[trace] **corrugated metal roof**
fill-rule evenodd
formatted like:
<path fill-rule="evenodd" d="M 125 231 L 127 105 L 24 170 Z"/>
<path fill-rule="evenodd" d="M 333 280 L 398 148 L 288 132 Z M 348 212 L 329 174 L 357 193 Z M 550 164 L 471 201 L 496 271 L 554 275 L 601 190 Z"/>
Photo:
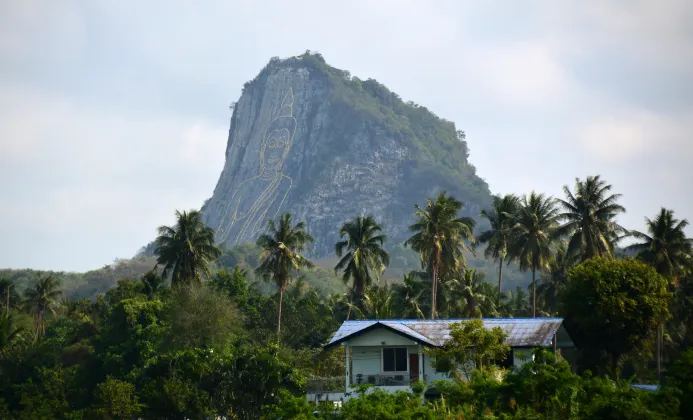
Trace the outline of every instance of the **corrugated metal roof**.
<path fill-rule="evenodd" d="M 466 321 L 470 319 L 418 320 L 394 320 L 345 321 L 335 334 L 327 346 L 335 345 L 344 341 L 348 337 L 362 333 L 366 329 L 377 328 L 377 324 L 404 334 L 421 343 L 432 345 L 441 345 L 449 339 L 450 325 L 457 322 Z M 502 319 L 491 318 L 482 320 L 485 327 L 489 329 L 496 327 L 502 328 L 507 334 L 506 344 L 512 347 L 527 347 L 550 346 L 554 335 L 560 327 L 562 322 L 562 318 L 510 318 Z"/>

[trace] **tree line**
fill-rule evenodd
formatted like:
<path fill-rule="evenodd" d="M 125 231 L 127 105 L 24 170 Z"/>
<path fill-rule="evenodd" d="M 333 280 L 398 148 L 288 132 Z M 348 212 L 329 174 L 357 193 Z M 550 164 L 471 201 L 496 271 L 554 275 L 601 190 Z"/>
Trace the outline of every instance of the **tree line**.
<path fill-rule="evenodd" d="M 359 216 L 341 225 L 335 249 L 338 259 L 334 270 L 348 287 L 346 293 L 326 296 L 307 286 L 300 270 L 313 265 L 305 256 L 312 240 L 304 223 L 284 214 L 256 240 L 262 250 L 254 270 L 256 278 L 276 286 L 276 293 L 262 293 L 263 284 L 248 282 L 251 273 L 240 266 L 216 269 L 221 252 L 214 242 L 214 231 L 203 224 L 198 211 L 178 212 L 175 226 L 161 226 L 156 243 L 157 267 L 138 278 L 121 279 L 115 287 L 93 300 L 61 300 L 60 282 L 53 276 L 41 276 L 20 295 L 10 281 L 0 280 L 0 301 L 5 304 L 0 319 L 0 418 L 158 418 L 201 417 L 223 413 L 240 418 L 261 418 L 282 410 L 305 409 L 301 395 L 306 379 L 344 375 L 344 354 L 320 350 L 343 320 L 385 318 L 472 318 L 502 316 L 562 316 L 582 354 L 581 370 L 616 377 L 621 369 L 641 380 L 653 380 L 652 349 L 661 342 L 664 361 L 685 366 L 693 341 L 693 279 L 691 275 L 691 240 L 683 233 L 688 221 L 675 219 L 673 211 L 664 209 L 646 224 L 645 233 L 626 230 L 614 221 L 624 210 L 610 186 L 598 177 L 589 177 L 566 190 L 564 201 L 538 194 L 500 196 L 480 215 L 488 220 L 489 229 L 478 233 L 473 219 L 459 216 L 464 204 L 444 192 L 414 208 L 416 218 L 406 245 L 419 254 L 422 266 L 392 285 L 378 280 L 390 262 L 382 227 L 370 216 Z M 530 294 L 519 288 L 510 294 L 502 291 L 502 268 L 512 261 L 533 274 Z M 478 252 L 482 246 L 485 255 L 498 261 L 498 286 L 485 281 L 483 273 L 467 267 L 464 252 Z M 533 403 L 528 398 L 555 398 L 545 394 L 522 397 L 513 393 L 517 406 L 508 412 L 516 414 Z M 637 241 L 626 249 L 635 259 L 619 254 L 618 243 L 628 236 Z M 568 375 L 550 360 L 531 369 L 554 369 L 552 375 Z M 477 408 L 490 403 L 479 400 L 489 390 L 481 387 L 471 401 Z M 357 413 L 367 403 L 355 401 L 343 413 Z M 446 396 L 460 395 L 469 384 L 446 389 Z M 391 397 L 380 395 L 370 403 L 387 407 Z M 594 390 L 585 383 L 569 392 L 590 393 Z M 685 377 L 677 379 L 677 390 L 692 386 Z M 610 389 L 616 399 L 633 397 Z M 681 414 L 690 409 L 682 399 Z M 670 368 L 673 376 L 681 368 Z"/>

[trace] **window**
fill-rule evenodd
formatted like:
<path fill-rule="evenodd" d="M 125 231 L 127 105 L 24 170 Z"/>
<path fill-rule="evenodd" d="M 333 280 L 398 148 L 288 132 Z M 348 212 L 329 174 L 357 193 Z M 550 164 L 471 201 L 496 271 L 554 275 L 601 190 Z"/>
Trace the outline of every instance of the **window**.
<path fill-rule="evenodd" d="M 406 348 L 383 348 L 382 352 L 383 368 L 383 372 L 404 372 L 408 371 L 407 350 Z"/>

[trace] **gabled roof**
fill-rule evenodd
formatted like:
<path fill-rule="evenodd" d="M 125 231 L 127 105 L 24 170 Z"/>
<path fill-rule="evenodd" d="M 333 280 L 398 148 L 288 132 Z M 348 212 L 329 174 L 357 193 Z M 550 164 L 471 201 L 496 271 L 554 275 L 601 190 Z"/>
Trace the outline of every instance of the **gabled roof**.
<path fill-rule="evenodd" d="M 404 336 L 418 343 L 430 346 L 439 346 L 443 344 L 450 338 L 449 333 L 451 324 L 463 321 L 467 321 L 470 319 L 420 320 L 384 320 L 346 321 L 342 324 L 331 340 L 324 348 L 330 348 L 341 344 L 349 339 L 378 328 L 383 328 Z M 502 319 L 482 319 L 485 328 L 490 329 L 496 327 L 502 328 L 507 334 L 506 344 L 511 347 L 535 347 L 550 346 L 554 335 L 562 324 L 562 318 L 514 318 Z"/>

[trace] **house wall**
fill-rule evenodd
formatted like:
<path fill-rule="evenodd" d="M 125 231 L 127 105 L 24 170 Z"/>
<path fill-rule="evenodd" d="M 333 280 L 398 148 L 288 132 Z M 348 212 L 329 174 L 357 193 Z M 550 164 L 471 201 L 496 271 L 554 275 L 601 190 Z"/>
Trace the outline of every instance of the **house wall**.
<path fill-rule="evenodd" d="M 424 354 L 424 375 L 426 379 L 426 384 L 431 385 L 433 381 L 440 380 L 444 380 L 449 379 L 445 373 L 440 372 L 436 372 L 434 365 L 435 357 L 428 354 Z"/>
<path fill-rule="evenodd" d="M 382 356 L 382 348 L 387 346 L 378 345 L 378 346 L 358 346 L 351 347 L 352 355 L 352 365 L 351 372 L 355 382 L 356 375 L 360 374 L 364 375 L 371 374 L 379 374 L 383 373 L 381 360 Z M 418 354 L 418 346 L 392 346 L 395 347 L 406 347 L 408 351 L 408 354 Z M 408 365 L 410 361 L 407 359 Z"/>
<path fill-rule="evenodd" d="M 417 342 L 390 331 L 383 328 L 377 328 L 349 340 L 349 345 L 354 347 L 365 346 L 416 346 Z"/>
<path fill-rule="evenodd" d="M 534 357 L 533 354 L 534 348 L 512 348 L 513 358 L 513 365 L 518 368 L 528 362 L 532 361 Z"/>

